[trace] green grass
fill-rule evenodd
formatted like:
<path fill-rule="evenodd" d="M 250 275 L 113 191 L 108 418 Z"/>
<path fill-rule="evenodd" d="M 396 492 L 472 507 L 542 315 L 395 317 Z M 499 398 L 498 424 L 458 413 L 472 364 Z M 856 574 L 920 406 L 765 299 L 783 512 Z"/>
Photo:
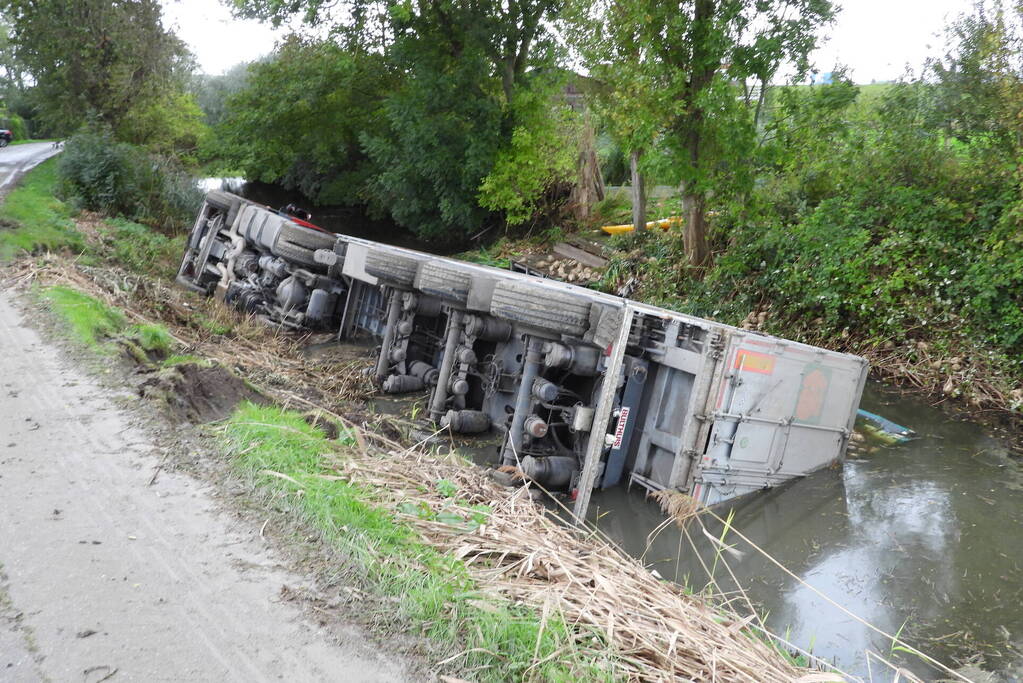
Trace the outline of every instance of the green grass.
<path fill-rule="evenodd" d="M 169 353 L 173 345 L 174 341 L 169 332 L 164 326 L 157 324 L 139 324 L 131 327 L 129 331 L 129 336 L 143 349 L 148 352 L 153 352 L 163 355 Z"/>
<path fill-rule="evenodd" d="M 381 595 L 397 599 L 393 610 L 416 631 L 437 642 L 443 652 L 435 655 L 437 661 L 460 650 L 465 652 L 459 664 L 480 680 L 614 680 L 609 664 L 585 659 L 573 646 L 572 634 L 562 620 L 550 617 L 543 626 L 535 611 L 484 596 L 461 561 L 425 545 L 411 527 L 398 520 L 372 489 L 318 476 L 328 473 L 323 459 L 338 448 L 320 430 L 308 425 L 299 414 L 272 407 L 243 404 L 225 424 L 224 433 L 236 466 L 253 479 L 262 490 L 273 497 L 275 507 L 298 515 L 319 529 L 325 540 L 344 552 L 359 577 Z"/>
<path fill-rule="evenodd" d="M 191 364 L 195 364 L 204 367 L 208 367 L 213 364 L 207 359 L 198 356 L 186 354 L 176 354 L 168 357 L 161 362 L 162 367 L 173 367 L 178 365 Z"/>
<path fill-rule="evenodd" d="M 55 250 L 65 247 L 79 252 L 85 247 L 82 237 L 75 229 L 69 207 L 55 197 L 54 192 L 57 182 L 57 168 L 55 159 L 50 159 L 30 171 L 19 186 L 12 191 L 0 207 L 0 263 L 9 261 L 19 253 L 37 251 L 43 249 Z"/>
<path fill-rule="evenodd" d="M 109 258 L 135 272 L 173 278 L 184 249 L 185 235 L 180 235 L 172 238 L 144 225 L 120 217 L 106 220 L 107 230 L 112 237 L 112 251 Z"/>
<path fill-rule="evenodd" d="M 142 364 L 150 364 L 150 355 L 165 356 L 171 352 L 174 341 L 167 329 L 160 324 L 145 324 L 129 325 L 124 312 L 87 294 L 63 285 L 44 288 L 39 295 L 57 317 L 65 323 L 68 336 L 88 348 L 101 353 L 111 353 L 115 348 L 107 342 L 117 337 L 125 344 L 129 352 Z"/>
<path fill-rule="evenodd" d="M 60 285 L 46 288 L 42 291 L 41 296 L 55 314 L 67 324 L 67 331 L 72 338 L 90 348 L 100 349 L 103 342 L 121 332 L 128 325 L 124 313 L 88 295 L 66 286 Z"/>

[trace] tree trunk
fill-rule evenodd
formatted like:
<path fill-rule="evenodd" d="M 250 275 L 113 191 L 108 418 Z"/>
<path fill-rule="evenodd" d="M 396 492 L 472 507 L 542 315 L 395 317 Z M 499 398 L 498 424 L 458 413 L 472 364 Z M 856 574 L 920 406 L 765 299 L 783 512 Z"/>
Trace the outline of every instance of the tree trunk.
<path fill-rule="evenodd" d="M 709 258 L 709 250 L 706 237 L 706 198 L 702 193 L 688 192 L 683 184 L 681 188 L 684 226 L 684 246 L 690 266 L 700 269 L 707 265 Z"/>
<path fill-rule="evenodd" d="M 630 155 L 631 184 L 632 206 L 632 220 L 634 228 L 634 232 L 638 234 L 646 230 L 646 196 L 644 182 L 642 175 L 639 170 L 639 162 L 642 152 L 637 149 L 633 149 Z"/>
<path fill-rule="evenodd" d="M 577 179 L 571 191 L 570 202 L 576 217 L 579 221 L 584 221 L 590 218 L 592 207 L 598 202 L 603 200 L 605 196 L 605 188 L 595 144 L 595 132 L 589 114 L 585 113 L 582 131 L 579 143 L 580 152 L 577 162 Z"/>

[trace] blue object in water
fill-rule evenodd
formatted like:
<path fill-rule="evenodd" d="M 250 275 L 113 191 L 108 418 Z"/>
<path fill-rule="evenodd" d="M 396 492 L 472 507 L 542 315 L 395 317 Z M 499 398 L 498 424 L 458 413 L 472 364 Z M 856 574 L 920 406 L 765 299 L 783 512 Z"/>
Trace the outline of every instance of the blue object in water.
<path fill-rule="evenodd" d="M 918 437 L 914 431 L 906 427 L 902 426 L 874 413 L 859 409 L 857 415 L 866 422 L 867 431 L 873 436 L 889 443 L 902 443 Z"/>

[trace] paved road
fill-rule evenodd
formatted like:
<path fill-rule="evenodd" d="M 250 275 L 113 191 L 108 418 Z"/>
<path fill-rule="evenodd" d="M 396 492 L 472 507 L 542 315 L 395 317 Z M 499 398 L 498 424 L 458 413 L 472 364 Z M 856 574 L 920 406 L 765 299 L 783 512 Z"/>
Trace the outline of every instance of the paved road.
<path fill-rule="evenodd" d="M 300 590 L 309 580 L 283 569 L 256 529 L 223 511 L 205 484 L 185 475 L 162 472 L 152 486 L 148 484 L 159 461 L 149 438 L 112 402 L 110 392 L 76 369 L 24 323 L 8 292 L 0 293 L 0 682 L 70 681 L 92 683 L 100 681 L 403 681 L 409 676 L 403 663 L 380 653 L 355 626 L 323 627 L 309 622 L 297 606 L 280 598 L 282 585 Z"/>
<path fill-rule="evenodd" d="M 18 178 L 25 172 L 59 152 L 51 142 L 39 142 L 0 148 L 0 197 L 7 192 Z"/>

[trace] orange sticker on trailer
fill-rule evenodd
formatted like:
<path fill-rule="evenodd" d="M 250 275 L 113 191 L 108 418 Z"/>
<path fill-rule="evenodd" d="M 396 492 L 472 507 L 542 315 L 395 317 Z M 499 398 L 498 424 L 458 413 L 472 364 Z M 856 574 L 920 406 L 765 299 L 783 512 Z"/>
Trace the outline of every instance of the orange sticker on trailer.
<path fill-rule="evenodd" d="M 772 355 L 757 352 L 744 349 L 739 349 L 736 355 L 733 368 L 737 370 L 769 375 L 774 373 L 776 358 Z"/>

